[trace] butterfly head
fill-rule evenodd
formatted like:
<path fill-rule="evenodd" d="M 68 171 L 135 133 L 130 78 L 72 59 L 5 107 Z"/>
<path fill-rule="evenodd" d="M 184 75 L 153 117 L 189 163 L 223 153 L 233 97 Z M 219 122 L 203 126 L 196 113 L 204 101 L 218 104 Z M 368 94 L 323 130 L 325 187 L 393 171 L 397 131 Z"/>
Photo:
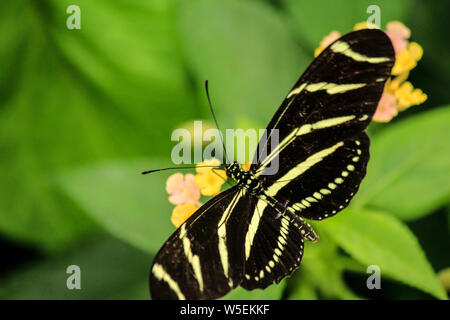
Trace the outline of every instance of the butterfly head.
<path fill-rule="evenodd" d="M 239 165 L 237 161 L 234 161 L 234 162 L 226 166 L 226 175 L 234 179 L 240 175 L 241 171 L 240 165 Z"/>
<path fill-rule="evenodd" d="M 257 178 L 253 176 L 251 172 L 246 171 L 245 172 L 237 162 L 233 162 L 233 163 L 227 166 L 226 169 L 227 176 L 228 176 L 235 180 L 237 184 L 244 188 L 248 189 L 252 192 L 256 193 L 260 191 L 261 187 L 259 182 Z"/>

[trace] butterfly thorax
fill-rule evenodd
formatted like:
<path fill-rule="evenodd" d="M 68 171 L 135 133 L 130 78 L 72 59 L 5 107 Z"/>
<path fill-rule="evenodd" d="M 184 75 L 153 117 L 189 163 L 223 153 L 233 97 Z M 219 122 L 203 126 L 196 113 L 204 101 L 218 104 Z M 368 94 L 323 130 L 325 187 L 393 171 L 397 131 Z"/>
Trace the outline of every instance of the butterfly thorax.
<path fill-rule="evenodd" d="M 234 162 L 226 167 L 226 174 L 231 178 L 237 182 L 238 186 L 242 187 L 247 189 L 253 193 L 257 193 L 263 190 L 258 180 L 251 172 L 242 170 L 241 166 L 236 162 Z"/>

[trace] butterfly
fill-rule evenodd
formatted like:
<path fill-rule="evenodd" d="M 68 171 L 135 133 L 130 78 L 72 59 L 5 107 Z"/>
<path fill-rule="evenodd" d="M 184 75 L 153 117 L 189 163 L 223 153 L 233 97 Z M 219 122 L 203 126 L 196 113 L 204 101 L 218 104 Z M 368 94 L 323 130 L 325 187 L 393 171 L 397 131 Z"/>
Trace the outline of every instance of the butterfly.
<path fill-rule="evenodd" d="M 327 47 L 311 64 L 289 92 L 267 127 L 267 132 L 277 129 L 279 142 L 267 155 L 261 155 L 274 138 L 269 134 L 259 142 L 255 157 L 249 171 L 244 171 L 237 162 L 224 164 L 227 176 L 233 179 L 236 184 L 213 198 L 201 207 L 171 235 L 155 257 L 150 273 L 150 291 L 152 299 L 215 299 L 223 296 L 239 285 L 247 290 L 264 289 L 290 275 L 301 263 L 306 240 L 315 241 L 319 238 L 305 219 L 320 220 L 331 217 L 346 207 L 357 191 L 364 176 L 369 158 L 369 139 L 365 131 L 373 116 L 394 63 L 395 57 L 391 42 L 384 32 L 376 29 L 365 29 L 346 34 Z M 274 174 L 264 174 L 276 159 L 279 170 Z"/>

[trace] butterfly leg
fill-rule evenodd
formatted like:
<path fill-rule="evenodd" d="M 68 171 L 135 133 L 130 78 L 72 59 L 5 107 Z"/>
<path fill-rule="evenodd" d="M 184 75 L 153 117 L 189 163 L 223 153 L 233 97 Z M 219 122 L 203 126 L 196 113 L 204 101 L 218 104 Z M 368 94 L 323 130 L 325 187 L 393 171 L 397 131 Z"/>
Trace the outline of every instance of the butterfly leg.
<path fill-rule="evenodd" d="M 295 226 L 299 228 L 301 233 L 303 237 L 315 243 L 319 238 L 313 229 L 309 224 L 296 214 L 289 210 L 289 203 L 291 203 L 287 199 L 282 203 L 271 197 L 266 196 L 265 199 L 274 209 L 277 213 L 274 218 L 275 221 L 280 218 L 285 216 L 289 218 L 289 219 Z"/>
<path fill-rule="evenodd" d="M 283 206 L 282 204 L 283 208 L 283 211 L 276 211 L 278 212 L 276 216 L 275 215 L 275 220 L 279 219 L 280 217 L 285 215 L 289 204 L 290 202 L 289 200 L 285 200 Z"/>
<path fill-rule="evenodd" d="M 319 237 L 315 232 L 313 228 L 305 221 L 301 218 L 289 211 L 287 211 L 288 215 L 291 219 L 291 220 L 294 224 L 296 226 L 301 230 L 301 234 L 307 239 L 313 242 L 316 242 L 319 238 Z"/>

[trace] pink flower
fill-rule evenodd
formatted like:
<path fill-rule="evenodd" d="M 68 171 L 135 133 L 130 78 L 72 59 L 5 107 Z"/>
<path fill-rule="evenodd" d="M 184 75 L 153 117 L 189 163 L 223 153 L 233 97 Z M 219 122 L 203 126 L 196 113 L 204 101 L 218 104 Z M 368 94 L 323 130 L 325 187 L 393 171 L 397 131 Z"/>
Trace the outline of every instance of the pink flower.
<path fill-rule="evenodd" d="M 389 37 L 391 40 L 394 50 L 396 54 L 406 48 L 407 48 L 408 44 L 408 38 L 409 40 L 411 34 L 410 29 L 405 26 L 405 25 L 398 21 L 391 21 L 393 22 L 389 22 L 386 26 L 386 33 Z"/>
<path fill-rule="evenodd" d="M 197 204 L 200 198 L 200 190 L 195 183 L 194 174 L 188 174 L 184 175 L 180 173 L 175 173 L 168 178 L 166 184 L 166 191 L 170 194 L 169 198 L 169 202 L 176 205 L 180 205 L 186 203 Z"/>
<path fill-rule="evenodd" d="M 337 31 L 333 31 L 325 37 L 320 44 L 321 47 L 326 47 L 328 46 L 335 41 L 341 37 L 341 34 Z"/>
<path fill-rule="evenodd" d="M 392 94 L 385 91 L 382 95 L 373 118 L 374 121 L 381 122 L 388 122 L 394 117 L 398 114 L 397 105 L 397 101 L 396 97 Z"/>
<path fill-rule="evenodd" d="M 322 51 L 332 43 L 341 37 L 341 34 L 337 31 L 332 31 L 332 32 L 323 38 L 321 42 L 319 47 L 315 50 L 314 55 L 315 57 L 319 55 Z"/>

